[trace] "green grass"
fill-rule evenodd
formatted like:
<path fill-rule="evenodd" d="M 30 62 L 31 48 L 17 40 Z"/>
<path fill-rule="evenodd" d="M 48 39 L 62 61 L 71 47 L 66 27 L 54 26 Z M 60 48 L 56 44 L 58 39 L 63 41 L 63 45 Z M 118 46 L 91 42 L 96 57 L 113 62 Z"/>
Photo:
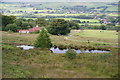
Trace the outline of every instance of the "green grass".
<path fill-rule="evenodd" d="M 48 16 L 46 15 L 53 16 L 77 16 L 81 14 L 52 14 L 42 13 L 38 13 L 40 14 L 36 14 L 34 15 L 41 16 Z"/>
<path fill-rule="evenodd" d="M 100 26 L 102 24 L 98 23 L 88 23 L 88 25 Z M 106 25 L 105 23 L 104 25 Z"/>
<path fill-rule="evenodd" d="M 34 13 L 36 11 L 41 12 L 45 12 L 49 11 L 52 12 L 53 11 L 54 12 L 56 10 L 33 10 Z"/>
<path fill-rule="evenodd" d="M 75 16 L 84 15 L 88 16 L 93 15 L 104 15 L 102 14 L 92 14 L 86 13 L 74 14 L 52 14 L 44 13 L 40 13 L 38 14 L 34 14 L 37 16 L 48 16 L 46 15 L 53 16 Z M 44 10 L 43 9 L 43 11 L 44 11 Z"/>
<path fill-rule="evenodd" d="M 84 37 L 91 37 L 105 39 L 118 39 L 118 35 L 115 35 L 118 33 L 116 31 L 112 31 L 102 30 L 85 30 L 82 32 L 80 32 L 75 35 L 78 35 Z M 100 32 L 101 31 L 103 32 Z"/>
<path fill-rule="evenodd" d="M 21 44 L 33 44 L 36 39 L 38 35 L 39 34 L 23 34 L 6 32 L 2 31 L 2 37 L 3 35 L 2 42 L 3 42 L 2 47 L 2 52 L 3 58 L 2 56 L 3 62 L 3 78 L 109 78 L 112 76 L 116 75 L 118 72 L 118 54 L 117 56 L 118 49 L 116 48 L 106 48 L 111 50 L 110 53 L 102 53 L 100 54 L 94 53 L 95 54 L 91 53 L 87 54 L 83 53 L 81 54 L 77 54 L 77 56 L 75 59 L 71 60 L 65 57 L 65 54 L 58 54 L 52 53 L 47 49 L 34 49 L 28 50 L 26 51 L 16 47 L 16 45 Z M 85 31 L 77 30 L 72 30 L 70 34 L 72 34 L 72 36 L 71 37 L 67 36 L 60 36 L 50 35 L 50 37 L 52 41 L 53 44 L 57 45 L 70 46 L 68 45 L 79 46 L 93 46 L 96 48 L 102 45 L 103 46 L 107 46 L 105 45 L 111 46 L 116 45 L 117 40 L 115 34 L 117 33 L 114 31 L 110 31 L 98 32 L 101 30 L 83 30 Z M 89 44 L 86 42 L 84 42 L 88 40 L 90 40 L 90 44 Z M 9 43 L 17 43 L 13 45 L 14 44 L 9 45 Z M 112 35 L 111 36 L 110 38 L 108 38 L 108 35 Z"/>
<path fill-rule="evenodd" d="M 102 25 L 100 23 L 96 23 L 92 22 L 93 23 L 86 23 L 89 25 L 98 26 Z M 79 25 L 86 25 L 83 23 L 79 23 Z M 106 25 L 105 23 L 104 25 Z"/>
<path fill-rule="evenodd" d="M 56 19 L 60 19 L 71 20 L 79 20 L 83 22 L 83 21 L 96 22 L 100 22 L 96 19 L 83 19 L 71 18 L 58 18 Z"/>
<path fill-rule="evenodd" d="M 118 16 L 118 14 L 108 14 L 108 16 Z"/>
<path fill-rule="evenodd" d="M 36 20 L 38 18 L 25 18 L 26 20 L 31 19 Z"/>
<path fill-rule="evenodd" d="M 111 6 L 107 8 L 106 11 L 118 11 L 118 6 Z"/>
<path fill-rule="evenodd" d="M 107 30 L 103 32 L 100 32 L 100 30 L 88 30 L 80 31 L 82 30 L 75 31 L 77 30 L 72 30 L 70 34 L 70 35 L 74 35 L 70 37 L 68 36 L 61 36 L 51 35 L 50 37 L 52 41 L 53 44 L 56 45 L 60 46 L 61 45 L 69 46 L 71 45 L 80 47 L 81 46 L 95 46 L 96 48 L 96 44 L 109 44 L 109 46 L 117 46 L 118 41 L 118 37 L 117 36 L 119 35 L 115 35 L 118 33 L 114 31 L 107 31 Z M 5 43 L 9 43 L 24 44 L 29 44 L 33 45 L 34 41 L 35 41 L 37 36 L 39 35 L 37 34 L 24 34 L 16 33 L 2 32 L 3 34 L 1 35 L 5 37 L 3 37 L 3 42 Z M 91 42 L 90 44 L 87 43 L 89 39 L 90 43 Z M 112 36 L 107 36 L 110 35 Z M 31 37 L 32 36 L 34 37 Z"/>
<path fill-rule="evenodd" d="M 3 49 L 3 78 L 109 78 L 112 76 L 117 74 L 118 72 L 117 60 L 118 58 L 116 53 L 113 53 L 118 49 L 113 49 L 113 52 L 109 53 L 97 54 L 88 53 L 90 54 L 77 54 L 76 58 L 72 60 L 70 60 L 64 56 L 66 55 L 64 54 L 59 54 L 51 53 L 49 50 L 45 49 L 46 50 L 38 49 L 29 50 L 27 51 L 21 50 L 12 45 L 4 45 L 4 43 L 2 47 Z"/>

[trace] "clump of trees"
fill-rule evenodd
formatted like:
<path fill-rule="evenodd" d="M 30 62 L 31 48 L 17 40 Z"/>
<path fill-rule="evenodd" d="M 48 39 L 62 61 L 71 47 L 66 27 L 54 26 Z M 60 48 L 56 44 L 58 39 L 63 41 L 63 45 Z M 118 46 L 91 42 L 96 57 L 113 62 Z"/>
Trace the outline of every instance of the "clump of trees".
<path fill-rule="evenodd" d="M 63 19 L 53 19 L 50 23 L 48 27 L 47 28 L 47 29 L 50 34 L 57 35 L 66 35 L 71 32 L 69 31 L 72 29 L 79 29 L 80 28 L 79 24 L 71 21 L 67 21 Z"/>
<path fill-rule="evenodd" d="M 49 35 L 46 29 L 44 28 L 42 28 L 37 39 L 34 44 L 35 48 L 50 48 L 52 46 L 51 39 L 50 40 Z"/>
<path fill-rule="evenodd" d="M 80 28 L 79 24 L 75 22 L 69 21 L 69 27 L 72 29 L 80 29 Z"/>
<path fill-rule="evenodd" d="M 19 29 L 27 29 L 32 27 L 36 25 L 35 21 L 31 19 L 25 20 L 27 19 L 20 18 L 18 19 L 14 16 L 8 16 L 0 14 L 0 17 L 3 17 L 1 18 L 2 20 L 2 30 L 5 31 L 10 31 L 8 30 L 15 32 Z"/>
<path fill-rule="evenodd" d="M 119 26 L 118 26 L 114 24 L 118 23 L 118 19 L 120 18 L 116 19 L 118 18 L 110 18 L 108 19 L 111 23 L 104 25 L 105 24 L 97 25 L 89 25 L 89 21 L 82 21 L 82 22 L 79 20 L 75 20 L 67 21 L 63 19 L 53 19 L 49 18 L 47 21 L 45 18 L 40 18 L 33 20 L 34 19 L 29 19 L 21 18 L 17 19 L 16 17 L 12 16 L 8 16 L 0 14 L 0 18 L 2 18 L 2 30 L 5 31 L 11 31 L 15 32 L 19 29 L 28 29 L 33 27 L 37 25 L 41 26 L 39 27 L 45 26 L 49 33 L 55 35 L 66 35 L 71 32 L 69 31 L 72 29 L 94 29 L 109 30 L 117 30 L 117 31 L 119 30 Z M 84 23 L 83 25 L 79 25 L 79 23 Z M 38 33 L 40 32 L 35 32 Z"/>
<path fill-rule="evenodd" d="M 17 25 L 15 24 L 9 24 L 3 29 L 6 31 L 11 31 L 15 32 L 17 29 Z"/>
<path fill-rule="evenodd" d="M 63 19 L 53 19 L 49 26 L 48 25 L 47 29 L 50 34 L 57 35 L 65 35 L 69 33 L 70 33 L 70 31 L 69 22 L 68 22 Z"/>
<path fill-rule="evenodd" d="M 17 18 L 13 16 L 8 16 L 0 14 L 2 17 L 2 26 L 7 26 L 5 25 L 14 23 L 14 20 Z"/>
<path fill-rule="evenodd" d="M 2 18 L 2 30 L 5 30 L 5 27 L 9 24 L 13 24 L 15 19 L 17 19 L 13 16 L 8 16 L 0 14 L 0 15 Z M 9 27 L 9 26 L 8 25 L 8 27 Z"/>

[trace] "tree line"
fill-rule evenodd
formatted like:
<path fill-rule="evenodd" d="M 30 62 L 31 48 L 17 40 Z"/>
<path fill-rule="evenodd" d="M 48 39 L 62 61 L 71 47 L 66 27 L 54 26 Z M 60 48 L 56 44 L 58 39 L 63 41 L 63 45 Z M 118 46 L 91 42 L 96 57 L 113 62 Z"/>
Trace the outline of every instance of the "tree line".
<path fill-rule="evenodd" d="M 2 18 L 2 30 L 5 31 L 11 31 L 15 32 L 19 29 L 28 29 L 33 27 L 37 25 L 41 27 L 43 27 L 43 26 L 47 29 L 50 34 L 57 35 L 66 35 L 71 32 L 69 31 L 72 29 L 98 29 L 107 30 L 105 29 L 110 30 L 119 30 L 119 26 L 106 25 L 102 25 L 96 26 L 86 24 L 90 22 L 84 23 L 84 25 L 80 25 L 78 24 L 78 20 L 70 21 L 69 21 L 62 19 L 56 19 L 52 18 L 54 19 L 49 18 L 51 19 L 42 18 L 38 18 L 34 20 L 33 19 L 17 18 L 13 16 L 8 16 L 0 14 Z"/>
<path fill-rule="evenodd" d="M 19 19 L 13 16 L 8 16 L 0 14 L 2 18 L 2 30 L 5 31 L 10 31 L 8 30 L 15 32 L 19 29 L 28 29 L 33 27 L 37 25 L 41 27 L 44 27 L 42 26 L 46 27 L 47 30 L 48 28 L 48 32 L 52 34 L 59 35 L 59 34 L 61 35 L 65 35 L 70 32 L 71 29 L 79 29 L 79 24 L 76 23 L 71 21 L 66 21 L 63 19 L 47 19 L 47 20 L 44 18 L 38 18 L 34 20 L 33 19 L 29 19 L 19 18 Z"/>

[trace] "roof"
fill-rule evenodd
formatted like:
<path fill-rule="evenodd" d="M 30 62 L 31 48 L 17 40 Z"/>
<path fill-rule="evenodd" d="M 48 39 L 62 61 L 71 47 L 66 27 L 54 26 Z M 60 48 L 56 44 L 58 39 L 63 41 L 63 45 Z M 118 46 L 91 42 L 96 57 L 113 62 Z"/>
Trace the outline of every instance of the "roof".
<path fill-rule="evenodd" d="M 23 30 L 17 30 L 20 31 L 25 31 L 34 32 L 41 29 L 41 27 L 37 26 L 34 27 L 29 29 Z"/>
<path fill-rule="evenodd" d="M 40 30 L 40 27 L 34 27 L 27 30 L 31 31 L 29 32 L 33 32 L 37 30 Z"/>

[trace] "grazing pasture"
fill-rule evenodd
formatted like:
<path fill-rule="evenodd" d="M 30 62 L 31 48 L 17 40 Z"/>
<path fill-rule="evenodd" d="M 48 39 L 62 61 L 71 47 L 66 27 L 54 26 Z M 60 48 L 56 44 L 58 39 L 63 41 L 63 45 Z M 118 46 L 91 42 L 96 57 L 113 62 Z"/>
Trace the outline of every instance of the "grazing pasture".
<path fill-rule="evenodd" d="M 111 39 L 115 40 L 113 39 L 117 40 L 118 38 L 118 32 L 117 32 L 114 30 L 85 30 L 83 31 L 75 34 L 80 36 L 83 37 L 91 37 L 96 38 L 107 39 Z M 108 35 L 109 35 L 109 36 L 108 37 Z"/>

